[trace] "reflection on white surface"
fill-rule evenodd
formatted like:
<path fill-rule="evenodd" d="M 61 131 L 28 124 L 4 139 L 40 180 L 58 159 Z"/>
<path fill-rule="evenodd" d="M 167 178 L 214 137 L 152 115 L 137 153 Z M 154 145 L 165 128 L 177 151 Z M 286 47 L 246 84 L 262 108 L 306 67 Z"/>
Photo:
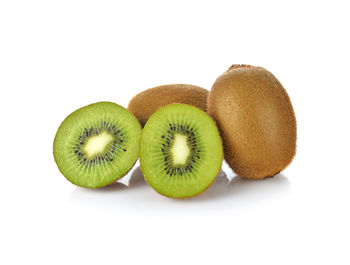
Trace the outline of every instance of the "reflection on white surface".
<path fill-rule="evenodd" d="M 138 164 L 121 180 L 107 187 L 98 189 L 92 189 L 76 188 L 71 194 L 69 198 L 69 203 L 77 203 L 83 205 L 97 205 L 100 207 L 110 207 L 133 211 L 133 209 L 141 210 L 156 210 L 158 206 L 161 210 L 172 209 L 179 207 L 183 210 L 187 208 L 198 209 L 202 207 L 209 209 L 212 207 L 224 209 L 227 207 L 232 208 L 235 204 L 238 208 L 248 204 L 254 205 L 270 199 L 279 198 L 285 194 L 287 194 L 291 187 L 291 183 L 283 174 L 279 174 L 272 178 L 261 180 L 251 180 L 240 177 L 234 174 L 225 162 L 216 180 L 209 189 L 200 195 L 194 198 L 183 200 L 177 200 L 164 197 L 155 192 L 145 181 Z"/>

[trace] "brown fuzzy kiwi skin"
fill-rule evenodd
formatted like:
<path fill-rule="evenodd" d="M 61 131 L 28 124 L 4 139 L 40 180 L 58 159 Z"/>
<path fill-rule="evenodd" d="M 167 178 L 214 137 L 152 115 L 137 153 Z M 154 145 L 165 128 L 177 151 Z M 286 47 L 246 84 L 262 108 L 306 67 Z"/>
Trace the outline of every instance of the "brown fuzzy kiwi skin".
<path fill-rule="evenodd" d="M 224 152 L 226 161 L 237 175 L 252 179 L 261 179 L 275 175 L 287 167 L 294 158 L 296 151 L 297 128 L 295 114 L 289 96 L 281 84 L 272 73 L 261 67 L 246 65 L 233 65 L 214 82 L 208 100 L 208 113 L 214 118 L 220 131 L 224 144 Z"/>
<path fill-rule="evenodd" d="M 207 103 L 209 91 L 203 88 L 197 86 L 186 84 L 171 84 L 169 85 L 164 85 L 148 89 L 138 94 L 132 98 L 128 105 L 127 109 L 137 117 L 143 127 L 148 119 L 155 111 L 164 106 L 175 103 L 179 103 L 191 105 L 201 109 L 207 113 Z"/>

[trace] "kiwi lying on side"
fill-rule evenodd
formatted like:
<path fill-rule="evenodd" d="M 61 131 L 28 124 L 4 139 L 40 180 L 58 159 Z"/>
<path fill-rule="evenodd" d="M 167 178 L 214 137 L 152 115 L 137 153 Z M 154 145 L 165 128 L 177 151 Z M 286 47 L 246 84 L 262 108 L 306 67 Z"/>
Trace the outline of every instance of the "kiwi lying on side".
<path fill-rule="evenodd" d="M 219 132 L 214 122 L 211 117 L 201 110 L 195 107 L 183 104 L 172 104 L 164 107 L 155 112 L 149 119 L 142 132 L 140 140 L 140 165 L 146 181 L 159 193 L 166 196 L 174 198 L 184 198 L 196 196 L 208 188 L 214 181 L 220 170 L 223 158 L 223 148 Z"/>
<path fill-rule="evenodd" d="M 79 186 L 91 188 L 96 188 L 105 186 L 112 183 L 126 174 L 134 165 L 138 157 L 138 146 L 141 127 L 137 119 L 128 111 L 124 108 L 114 103 L 108 102 L 100 102 L 86 106 L 75 111 L 66 118 L 60 126 L 56 134 L 53 147 L 54 158 L 61 173 L 72 183 Z"/>
<path fill-rule="evenodd" d="M 128 109 L 130 111 L 137 117 L 143 127 L 150 116 L 161 107 L 174 103 L 179 103 L 191 105 L 201 109 L 206 112 L 207 110 L 207 103 L 208 95 L 209 91 L 203 88 L 197 86 L 185 84 L 174 84 L 170 85 L 165 85 L 152 88 L 146 90 L 142 92 L 137 95 L 129 102 Z"/>
<path fill-rule="evenodd" d="M 229 70 L 216 79 L 211 90 L 208 102 L 208 112 L 214 119 L 219 127 L 224 144 L 225 159 L 235 172 L 239 175 L 248 178 L 259 179 L 274 175 L 278 173 L 288 166 L 294 157 L 296 150 L 296 119 L 291 102 L 287 93 L 279 81 L 269 72 L 262 67 L 258 67 L 246 65 L 233 65 Z"/>

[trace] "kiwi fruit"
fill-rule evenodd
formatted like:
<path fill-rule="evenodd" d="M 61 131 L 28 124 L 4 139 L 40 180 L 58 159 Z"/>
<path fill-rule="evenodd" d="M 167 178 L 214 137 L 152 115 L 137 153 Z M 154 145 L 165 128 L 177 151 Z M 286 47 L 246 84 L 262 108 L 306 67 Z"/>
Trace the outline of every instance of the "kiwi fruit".
<path fill-rule="evenodd" d="M 137 119 L 128 111 L 124 108 L 114 103 L 108 102 L 100 102 L 86 106 L 75 111 L 71 114 L 63 121 L 58 130 L 54 139 L 53 150 L 54 157 L 57 165 L 62 174 L 71 182 L 76 185 L 89 188 L 96 188 L 105 186 L 112 183 L 126 174 L 134 165 L 138 157 L 138 149 L 139 139 L 141 132 L 141 127 Z"/>
<path fill-rule="evenodd" d="M 140 122 L 142 126 L 144 126 L 149 117 L 157 110 L 161 107 L 174 103 L 179 103 L 191 105 L 201 109 L 206 112 L 207 110 L 207 102 L 209 91 L 203 88 L 197 86 L 185 84 L 173 84 L 171 85 L 165 85 L 152 88 L 146 90 L 142 92 L 137 95 L 129 102 L 128 109 L 130 111 L 137 117 Z"/>
<path fill-rule="evenodd" d="M 248 65 L 233 65 L 223 74 L 216 80 L 212 87 L 208 101 L 208 112 L 215 120 L 219 128 L 224 144 L 224 152 L 226 161 L 238 175 L 248 178 L 259 179 L 275 175 L 284 169 L 289 165 L 296 153 L 296 120 L 292 105 L 287 92 L 273 74 L 261 67 L 257 67 Z"/>
<path fill-rule="evenodd" d="M 220 170 L 223 158 L 223 148 L 219 132 L 213 120 L 208 114 L 196 107 L 184 104 L 172 104 L 161 108 L 154 113 L 149 119 L 142 131 L 140 141 L 140 162 L 141 170 L 147 182 L 159 193 L 166 196 L 174 198 L 186 198 L 195 196 L 201 193 L 209 187 L 214 181 Z"/>

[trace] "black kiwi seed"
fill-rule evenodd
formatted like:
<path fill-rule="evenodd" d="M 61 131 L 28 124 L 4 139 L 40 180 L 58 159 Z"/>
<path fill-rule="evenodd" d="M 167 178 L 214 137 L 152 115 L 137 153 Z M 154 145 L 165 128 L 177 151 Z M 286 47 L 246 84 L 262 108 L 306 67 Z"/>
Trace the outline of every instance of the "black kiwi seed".
<path fill-rule="evenodd" d="M 195 163 L 197 158 L 199 159 L 199 153 L 200 151 L 197 146 L 197 139 L 194 132 L 194 129 L 188 125 L 178 124 L 173 124 L 169 123 L 169 130 L 167 131 L 168 135 L 161 135 L 161 139 L 164 139 L 164 143 L 163 141 L 161 151 L 163 153 L 164 159 L 164 170 L 170 177 L 178 175 L 182 175 L 181 176 L 187 172 L 192 172 L 193 167 L 191 163 Z M 187 162 L 186 165 L 179 167 L 174 167 L 172 164 L 172 160 L 168 153 L 173 143 L 174 138 L 176 133 L 188 136 L 187 142 L 192 153 Z"/>
<path fill-rule="evenodd" d="M 79 162 L 86 167 L 93 166 L 91 165 L 106 163 L 109 161 L 113 161 L 113 156 L 119 146 L 122 151 L 126 152 L 127 150 L 120 145 L 118 146 L 118 141 L 121 145 L 125 140 L 120 138 L 124 135 L 117 135 L 122 131 L 119 129 L 117 129 L 115 125 L 111 124 L 105 121 L 101 124 L 101 128 L 97 128 L 91 127 L 88 129 L 84 128 L 82 134 L 77 138 L 77 142 L 73 148 L 73 152 L 77 157 Z M 86 139 L 91 136 L 95 136 L 99 135 L 103 130 L 114 136 L 113 144 L 110 144 L 103 154 L 92 158 L 88 158 L 82 149 L 83 145 L 87 142 Z"/>

